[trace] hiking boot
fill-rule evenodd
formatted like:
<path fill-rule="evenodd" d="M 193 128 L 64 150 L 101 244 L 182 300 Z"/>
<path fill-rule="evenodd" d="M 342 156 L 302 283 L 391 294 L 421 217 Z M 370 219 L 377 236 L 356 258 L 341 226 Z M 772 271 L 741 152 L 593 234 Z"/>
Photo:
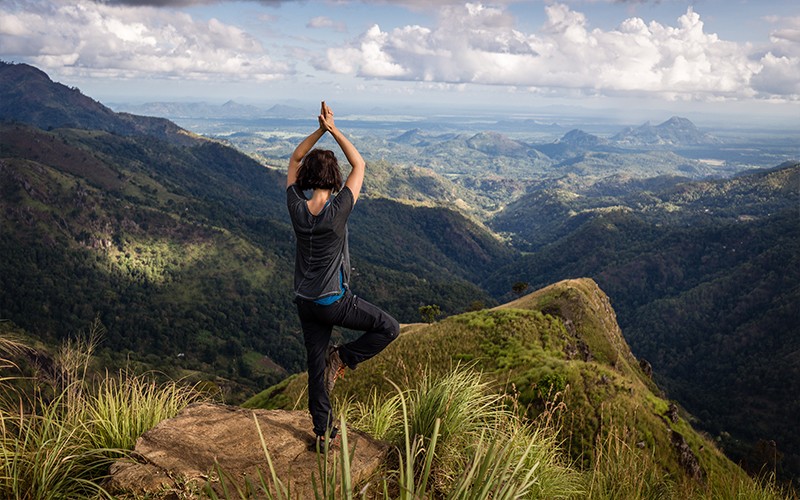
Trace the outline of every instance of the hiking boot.
<path fill-rule="evenodd" d="M 328 350 L 328 354 L 326 358 L 326 362 L 325 379 L 324 377 L 326 391 L 329 393 L 333 390 L 336 380 L 344 373 L 346 367 L 339 357 L 338 350 L 339 346 L 329 346 Z"/>
<path fill-rule="evenodd" d="M 341 443 L 340 435 L 338 433 L 336 427 L 331 430 L 332 437 L 327 440 L 325 435 L 320 436 L 316 436 L 315 445 L 315 450 L 324 454 L 326 443 L 329 450 L 338 449 Z"/>

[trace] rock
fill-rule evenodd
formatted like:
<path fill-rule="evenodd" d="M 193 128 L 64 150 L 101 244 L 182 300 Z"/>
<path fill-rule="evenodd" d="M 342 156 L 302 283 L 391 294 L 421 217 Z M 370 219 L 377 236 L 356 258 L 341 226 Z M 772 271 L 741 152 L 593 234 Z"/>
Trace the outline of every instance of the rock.
<path fill-rule="evenodd" d="M 639 362 L 640 367 L 642 371 L 648 378 L 652 378 L 652 368 L 650 363 L 644 359 L 641 359 Z"/>
<path fill-rule="evenodd" d="M 671 403 L 668 408 L 667 412 L 666 413 L 666 417 L 669 418 L 672 423 L 677 423 L 679 419 L 679 410 L 676 404 L 672 403 Z"/>
<path fill-rule="evenodd" d="M 273 465 L 279 480 L 286 482 L 291 479 L 291 492 L 304 498 L 313 498 L 311 475 L 315 475 L 319 484 L 319 471 L 316 451 L 312 451 L 314 440 L 310 415 L 306 412 L 275 410 L 252 410 L 209 403 L 195 403 L 188 406 L 175 417 L 163 421 L 137 439 L 132 455 L 133 460 L 119 461 L 112 465 L 105 487 L 110 492 L 125 492 L 139 495 L 158 494 L 160 499 L 167 492 L 181 489 L 200 490 L 208 481 L 218 495 L 223 491 L 215 468 L 215 463 L 242 488 L 247 476 L 257 483 L 259 469 L 271 485 L 271 474 L 254 419 L 257 418 Z M 354 484 L 370 476 L 388 455 L 389 445 L 361 432 L 348 428 L 347 432 L 349 448 L 355 447 L 351 470 Z M 338 450 L 329 457 L 330 462 L 338 458 Z"/>
<path fill-rule="evenodd" d="M 589 346 L 589 344 L 581 340 L 577 342 L 577 349 L 580 354 L 581 359 L 586 362 L 590 362 L 594 361 L 594 355 Z"/>
<path fill-rule="evenodd" d="M 683 435 L 673 430 L 670 434 L 672 443 L 675 447 L 678 453 L 678 462 L 686 474 L 690 477 L 696 480 L 702 484 L 703 482 L 701 470 L 699 462 L 689 446 Z"/>

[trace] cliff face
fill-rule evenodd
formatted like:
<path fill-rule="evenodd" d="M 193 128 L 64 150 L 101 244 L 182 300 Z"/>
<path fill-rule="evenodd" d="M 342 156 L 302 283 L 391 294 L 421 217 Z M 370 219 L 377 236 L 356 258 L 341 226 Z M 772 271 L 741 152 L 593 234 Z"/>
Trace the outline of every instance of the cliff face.
<path fill-rule="evenodd" d="M 403 326 L 401 336 L 381 354 L 346 374 L 332 395 L 340 400 L 366 401 L 374 389 L 381 395 L 393 392 L 387 378 L 413 389 L 424 373 L 435 376 L 449 372 L 458 364 L 469 363 L 484 374 L 496 391 L 506 393 L 516 407 L 525 409 L 530 418 L 552 418 L 559 422 L 563 445 L 579 465 L 588 466 L 598 459 L 598 449 L 611 438 L 650 452 L 666 472 L 686 474 L 701 481 L 703 469 L 713 464 L 716 469 L 732 470 L 736 467 L 722 455 L 713 444 L 692 429 L 685 415 L 668 402 L 631 352 L 617 323 L 615 312 L 607 295 L 591 279 L 575 279 L 560 282 L 493 309 L 466 313 L 430 325 L 416 324 Z M 307 383 L 305 373 L 292 378 L 249 401 L 246 406 L 269 408 L 303 408 L 306 404 L 303 394 Z"/>

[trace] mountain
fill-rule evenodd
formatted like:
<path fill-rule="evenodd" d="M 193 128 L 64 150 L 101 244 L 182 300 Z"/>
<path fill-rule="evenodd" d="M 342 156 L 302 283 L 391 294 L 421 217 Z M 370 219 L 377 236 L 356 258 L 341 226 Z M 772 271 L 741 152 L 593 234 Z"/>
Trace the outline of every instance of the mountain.
<path fill-rule="evenodd" d="M 563 143 L 588 149 L 596 148 L 598 147 L 607 145 L 609 141 L 592 134 L 589 134 L 578 129 L 575 129 L 568 132 L 560 139 L 555 144 Z"/>
<path fill-rule="evenodd" d="M 523 156 L 527 156 L 528 147 L 518 142 L 512 140 L 496 132 L 482 132 L 473 136 L 467 141 L 467 145 L 472 148 L 492 156 L 507 156 L 512 157 Z"/>
<path fill-rule="evenodd" d="M 337 383 L 332 396 L 340 407 L 347 401 L 365 402 L 374 397 L 379 401 L 396 392 L 389 380 L 412 389 L 424 375 L 443 376 L 464 362 L 483 374 L 490 390 L 505 394 L 511 404 L 534 419 L 547 411 L 546 401 L 564 402 L 556 417 L 561 424 L 559 438 L 574 463 L 588 468 L 597 458 L 598 445 L 617 431 L 630 443 L 652 454 L 664 473 L 692 477 L 694 473 L 686 470 L 690 458 L 699 462 L 699 470 L 730 474 L 736 467 L 722 455 L 712 441 L 693 430 L 686 416 L 664 398 L 630 351 L 617 324 L 610 300 L 591 279 L 579 279 L 560 282 L 498 307 L 459 315 L 428 325 L 404 325 L 399 338 L 376 357 L 347 372 Z M 307 374 L 300 374 L 264 391 L 244 404 L 252 408 L 277 408 L 306 407 Z M 690 451 L 681 455 L 675 443 L 678 436 Z"/>
<path fill-rule="evenodd" d="M 517 247 L 527 251 L 538 250 L 570 233 L 588 220 L 614 209 L 636 213 L 638 217 L 654 224 L 680 224 L 689 226 L 725 224 L 762 217 L 790 208 L 794 202 L 793 181 L 797 176 L 797 165 L 790 163 L 783 167 L 768 171 L 743 175 L 730 179 L 715 179 L 696 181 L 668 175 L 647 180 L 633 180 L 630 175 L 616 175 L 597 182 L 586 184 L 584 180 L 573 174 L 554 182 L 542 182 L 545 187 L 536 190 L 533 184 L 529 193 L 520 197 L 495 216 L 488 224 L 493 230 L 514 235 Z M 604 155 L 605 161 L 617 155 Z M 658 156 L 649 156 L 651 162 Z M 659 155 L 672 153 L 653 153 Z"/>
<path fill-rule="evenodd" d="M 618 199 L 611 197 L 588 198 L 561 191 L 547 191 L 525 197 L 530 207 L 515 206 L 518 221 L 507 217 L 505 223 L 524 230 L 539 251 L 525 255 L 481 283 L 492 293 L 511 298 L 510 287 L 516 281 L 527 281 L 535 289 L 568 277 L 587 276 L 595 280 L 613 299 L 619 322 L 635 354 L 651 362 L 660 385 L 692 414 L 698 427 L 717 437 L 735 461 L 746 459 L 757 469 L 748 455 L 757 441 L 775 442 L 783 459 L 776 467 L 784 479 L 800 474 L 800 437 L 792 416 L 800 403 L 797 393 L 784 388 L 800 385 L 797 354 L 800 350 L 800 312 L 792 304 L 800 303 L 800 225 L 796 202 L 796 187 L 800 182 L 800 165 L 795 162 L 767 172 L 745 175 L 732 179 L 682 183 L 657 192 L 643 192 Z"/>
<path fill-rule="evenodd" d="M 107 367 L 120 367 L 129 362 L 134 369 L 159 369 L 175 377 L 214 378 L 234 401 L 247 391 L 300 369 L 304 357 L 299 326 L 292 302 L 293 236 L 285 207 L 285 173 L 266 167 L 224 144 L 204 140 L 193 146 L 178 146 L 149 135 L 131 135 L 60 127 L 48 131 L 17 121 L 0 123 L 0 224 L 4 228 L 0 237 L 0 318 L 11 320 L 36 338 L 53 344 L 83 330 L 97 317 L 108 331 L 100 354 Z M 438 304 L 445 315 L 460 313 L 475 303 L 497 304 L 473 283 L 513 259 L 515 252 L 479 223 L 442 205 L 392 201 L 366 191 L 351 221 L 351 248 L 355 272 L 351 283 L 360 296 L 386 307 L 403 322 L 416 321 L 422 304 Z M 45 79 L 40 94 L 51 96 L 66 116 L 81 116 L 85 123 L 114 123 L 107 108 L 62 92 L 64 87 Z M 52 106 L 33 99 L 25 108 L 36 118 Z M 353 333 L 336 331 L 337 340 Z M 454 185 L 442 184 L 442 189 L 461 189 Z M 427 259 L 418 258 L 422 248 Z"/>
<path fill-rule="evenodd" d="M 259 117 L 263 115 L 263 110 L 255 106 L 240 104 L 232 100 L 229 100 L 219 107 L 227 115 L 232 115 L 238 117 Z"/>
<path fill-rule="evenodd" d="M 45 129 L 64 127 L 106 131 L 124 135 L 148 135 L 156 137 L 176 145 L 186 146 L 202 144 L 208 140 L 184 130 L 166 119 L 138 116 L 125 113 L 116 113 L 99 103 L 84 95 L 76 88 L 69 88 L 61 84 L 53 82 L 45 73 L 29 65 L 0 62 L 0 94 L 3 98 L 0 102 L 0 118 L 7 120 L 17 120 Z"/>
<path fill-rule="evenodd" d="M 429 134 L 425 133 L 419 128 L 416 128 L 409 130 L 390 140 L 393 142 L 405 144 L 421 145 L 425 145 L 429 144 Z"/>
<path fill-rule="evenodd" d="M 640 147 L 645 146 L 652 147 L 721 144 L 722 141 L 710 134 L 702 132 L 688 119 L 675 116 L 660 125 L 654 126 L 649 122 L 637 128 L 627 127 L 611 138 L 611 142 L 620 147 Z"/>

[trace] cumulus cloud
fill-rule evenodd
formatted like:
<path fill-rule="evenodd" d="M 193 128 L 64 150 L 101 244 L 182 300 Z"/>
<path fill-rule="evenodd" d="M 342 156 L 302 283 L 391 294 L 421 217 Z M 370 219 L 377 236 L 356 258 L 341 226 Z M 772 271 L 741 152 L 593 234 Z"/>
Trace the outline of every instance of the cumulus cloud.
<path fill-rule="evenodd" d="M 783 19 L 775 19 L 771 21 L 781 24 L 779 28 L 770 33 L 770 40 L 772 44 L 769 49 L 759 60 L 762 68 L 753 78 L 753 87 L 761 93 L 779 96 L 800 96 L 800 16 Z"/>
<path fill-rule="evenodd" d="M 214 19 L 199 21 L 184 13 L 145 7 L 128 7 L 107 5 L 84 0 L 68 3 L 17 3 L 17 11 L 0 10 L 0 49 L 4 57 L 20 58 L 46 68 L 63 68 L 63 73 L 84 72 L 97 75 L 133 77 L 152 76 L 206 79 L 214 78 L 272 80 L 293 73 L 293 69 L 284 63 L 272 61 L 260 43 L 245 31 Z"/>
<path fill-rule="evenodd" d="M 519 32 L 513 18 L 501 8 L 492 8 L 477 4 L 441 7 L 436 27 L 408 26 L 385 32 L 376 25 L 346 44 L 328 49 L 326 60 L 318 64 L 319 68 L 338 73 L 350 73 L 365 77 L 430 82 L 493 84 L 532 88 L 569 89 L 592 94 L 617 95 L 621 93 L 659 95 L 669 99 L 700 99 L 745 98 L 775 94 L 797 98 L 798 62 L 789 47 L 757 56 L 751 46 L 720 40 L 717 35 L 706 33 L 699 15 L 690 6 L 673 27 L 632 17 L 613 30 L 589 29 L 586 17 L 562 4 L 545 6 L 547 20 L 537 34 Z M 773 32 L 773 38 L 787 44 L 794 43 L 794 33 L 791 27 Z"/>

